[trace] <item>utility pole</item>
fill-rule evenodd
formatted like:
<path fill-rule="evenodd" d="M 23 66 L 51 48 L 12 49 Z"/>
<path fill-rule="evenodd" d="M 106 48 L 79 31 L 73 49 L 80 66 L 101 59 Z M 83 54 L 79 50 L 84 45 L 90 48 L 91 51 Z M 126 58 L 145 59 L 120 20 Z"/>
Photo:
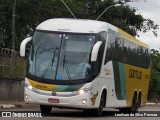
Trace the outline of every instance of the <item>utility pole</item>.
<path fill-rule="evenodd" d="M 16 0 L 12 0 L 13 2 L 12 15 L 12 49 L 14 52 L 15 48 L 15 40 L 16 36 L 15 27 L 16 20 L 15 22 L 16 14 Z"/>

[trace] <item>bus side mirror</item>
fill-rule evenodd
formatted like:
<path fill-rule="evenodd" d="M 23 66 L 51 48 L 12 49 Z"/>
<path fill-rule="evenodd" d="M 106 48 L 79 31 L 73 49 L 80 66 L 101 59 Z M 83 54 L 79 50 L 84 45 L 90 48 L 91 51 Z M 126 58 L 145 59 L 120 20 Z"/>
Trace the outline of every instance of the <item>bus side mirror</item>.
<path fill-rule="evenodd" d="M 20 49 L 20 55 L 21 57 L 25 57 L 25 53 L 26 45 L 30 40 L 31 42 L 32 37 L 29 37 L 25 39 L 21 42 Z"/>
<path fill-rule="evenodd" d="M 93 47 L 91 55 L 91 62 L 95 62 L 97 59 L 99 49 L 102 43 L 102 41 L 98 41 Z"/>

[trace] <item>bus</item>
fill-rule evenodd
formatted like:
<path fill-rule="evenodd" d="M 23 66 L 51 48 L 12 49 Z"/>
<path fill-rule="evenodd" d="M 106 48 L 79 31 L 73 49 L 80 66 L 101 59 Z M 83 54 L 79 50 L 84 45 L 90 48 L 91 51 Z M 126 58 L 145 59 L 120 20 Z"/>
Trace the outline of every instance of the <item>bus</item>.
<path fill-rule="evenodd" d="M 29 37 L 23 40 L 20 47 L 20 55 L 25 58 L 25 50 L 27 43 L 31 44 L 29 51 L 25 81 L 25 92 L 24 99 L 26 103 L 31 103 L 40 105 L 40 110 L 42 114 L 49 114 L 52 110 L 52 108 L 65 108 L 80 109 L 89 112 L 93 112 L 94 115 L 101 116 L 104 108 L 114 108 L 119 109 L 120 112 L 130 112 L 134 113 L 137 112 L 139 107 L 146 105 L 147 99 L 150 75 L 150 50 L 148 45 L 136 39 L 122 30 L 108 23 L 102 21 L 78 19 L 54 18 L 55 19 L 50 19 L 43 22 L 37 26 L 32 37 Z"/>

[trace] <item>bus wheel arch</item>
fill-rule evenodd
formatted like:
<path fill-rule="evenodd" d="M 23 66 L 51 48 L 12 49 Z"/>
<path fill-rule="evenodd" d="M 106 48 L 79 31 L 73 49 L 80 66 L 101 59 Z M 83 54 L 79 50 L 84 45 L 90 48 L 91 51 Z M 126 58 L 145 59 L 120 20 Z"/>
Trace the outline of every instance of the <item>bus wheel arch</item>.
<path fill-rule="evenodd" d="M 99 106 L 96 110 L 95 108 L 95 113 L 97 117 L 100 117 L 101 116 L 103 112 L 103 108 L 105 108 L 106 104 L 107 94 L 107 90 L 104 88 L 101 93 L 99 102 Z"/>

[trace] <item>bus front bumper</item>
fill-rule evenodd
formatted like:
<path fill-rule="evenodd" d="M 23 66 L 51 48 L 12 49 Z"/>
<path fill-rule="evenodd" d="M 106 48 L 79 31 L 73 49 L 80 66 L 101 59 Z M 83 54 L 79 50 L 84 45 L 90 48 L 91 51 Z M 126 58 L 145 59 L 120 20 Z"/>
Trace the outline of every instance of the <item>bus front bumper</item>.
<path fill-rule="evenodd" d="M 30 103 L 42 105 L 50 105 L 54 107 L 65 108 L 65 107 L 69 108 L 86 109 L 93 108 L 97 108 L 94 106 L 92 106 L 92 104 L 89 92 L 77 95 L 67 97 L 65 96 L 66 97 L 61 96 L 45 95 L 40 94 L 26 88 L 25 89 L 25 94 L 24 99 L 26 103 Z"/>

